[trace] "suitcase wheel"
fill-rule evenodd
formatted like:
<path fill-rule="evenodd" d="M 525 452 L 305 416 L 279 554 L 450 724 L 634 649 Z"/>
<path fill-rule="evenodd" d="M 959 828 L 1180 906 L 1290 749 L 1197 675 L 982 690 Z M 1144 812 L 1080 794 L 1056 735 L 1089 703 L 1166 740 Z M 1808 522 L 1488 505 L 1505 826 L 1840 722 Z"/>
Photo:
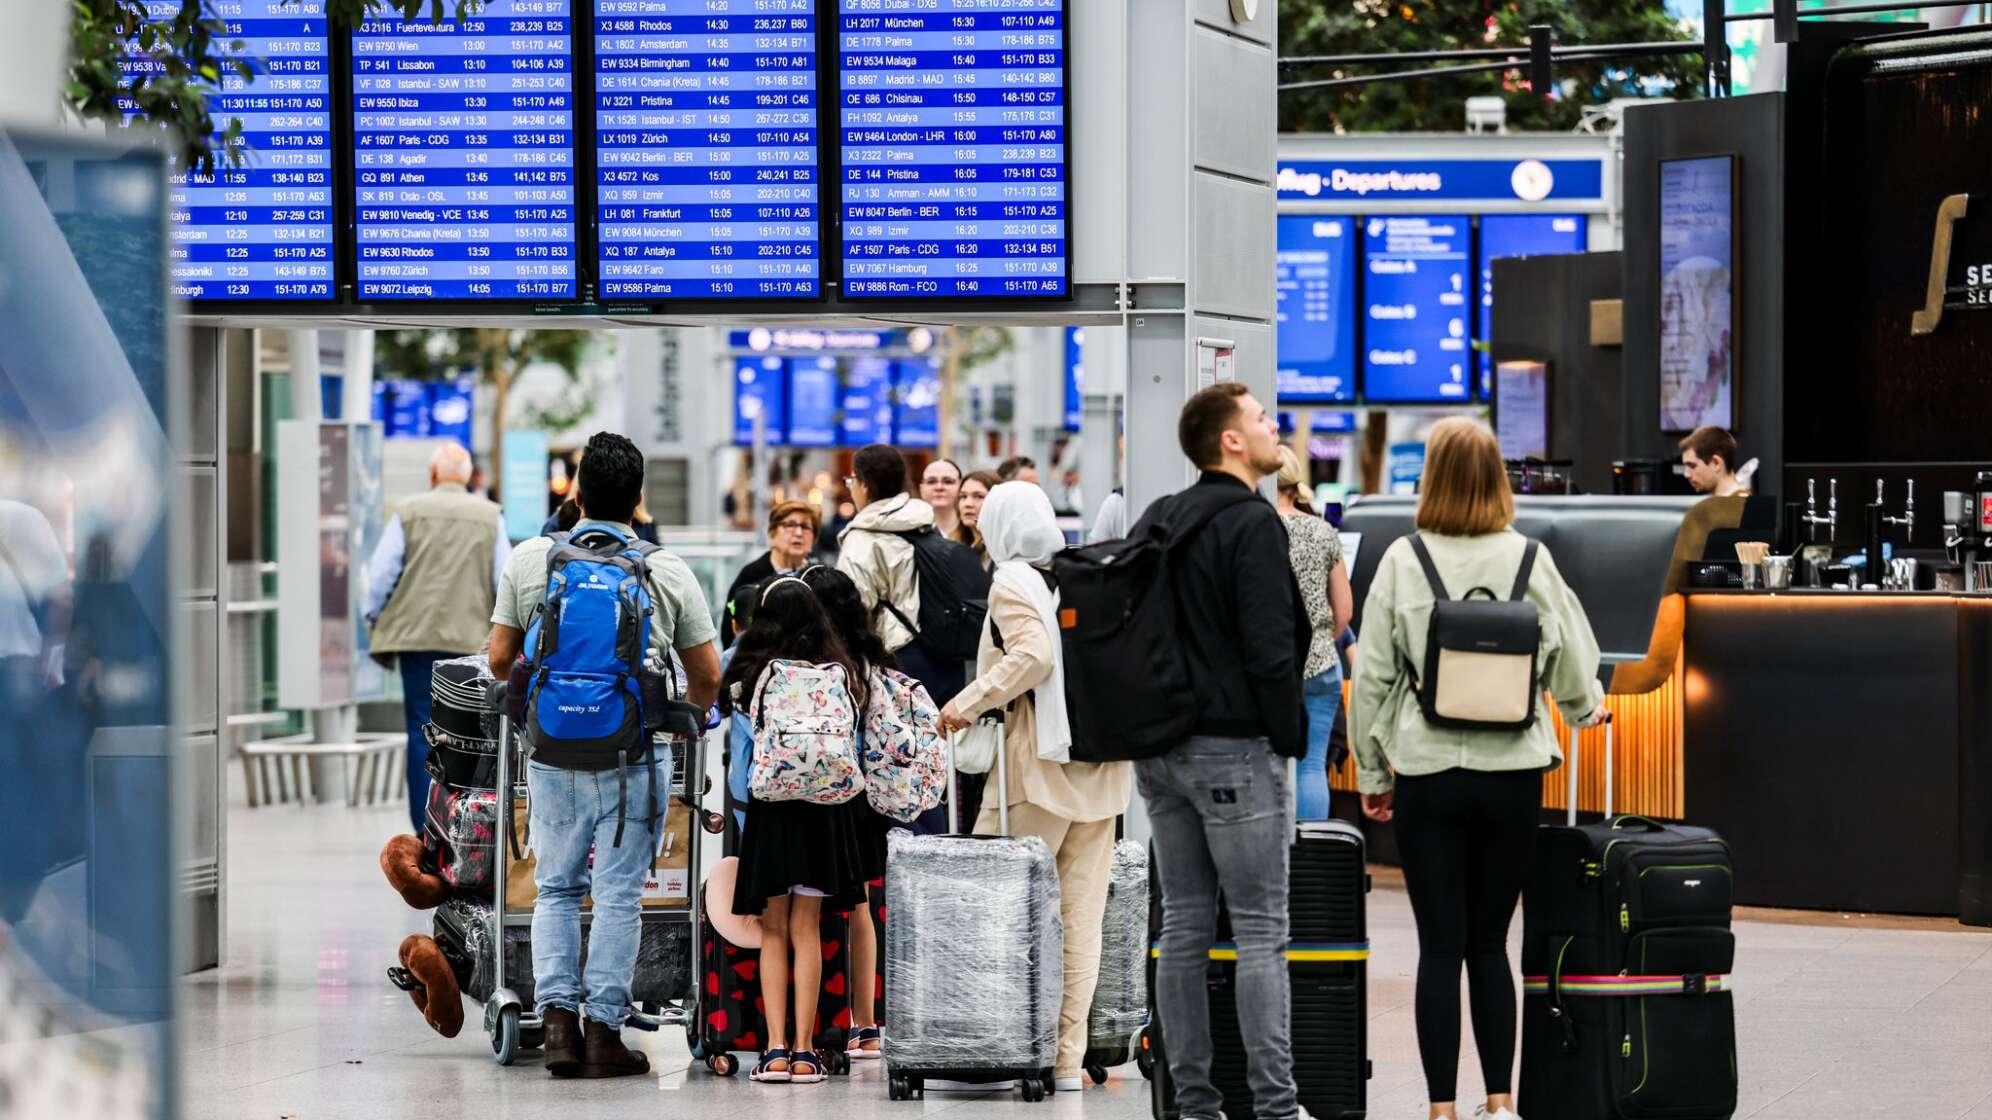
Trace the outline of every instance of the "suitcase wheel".
<path fill-rule="evenodd" d="M 713 1073 L 722 1077 L 732 1077 L 738 1072 L 738 1059 L 729 1052 L 721 1052 L 706 1059 L 707 1068 Z"/>
<path fill-rule="evenodd" d="M 1035 1103 L 1043 1101 L 1046 1095 L 1044 1079 L 1034 1076 L 1024 1078 L 1020 1083 L 1023 1099 L 1028 1103 Z"/>
<path fill-rule="evenodd" d="M 828 1070 L 832 1075 L 841 1076 L 848 1076 L 851 1070 L 851 1060 L 846 1052 L 833 1049 L 825 1052 Z"/>
<path fill-rule="evenodd" d="M 1155 1057 L 1151 1046 L 1150 1027 L 1144 1025 L 1137 1039 L 1137 1050 L 1135 1058 L 1138 1070 L 1145 1079 L 1153 1081 L 1155 1072 Z"/>
<path fill-rule="evenodd" d="M 1086 1067 L 1085 1071 L 1096 1085 L 1104 1085 L 1108 1079 L 1108 1070 L 1100 1065 Z"/>
<path fill-rule="evenodd" d="M 888 1094 L 889 1099 L 893 1101 L 902 1101 L 911 1099 L 912 1092 L 908 1077 L 896 1074 L 889 1077 Z"/>

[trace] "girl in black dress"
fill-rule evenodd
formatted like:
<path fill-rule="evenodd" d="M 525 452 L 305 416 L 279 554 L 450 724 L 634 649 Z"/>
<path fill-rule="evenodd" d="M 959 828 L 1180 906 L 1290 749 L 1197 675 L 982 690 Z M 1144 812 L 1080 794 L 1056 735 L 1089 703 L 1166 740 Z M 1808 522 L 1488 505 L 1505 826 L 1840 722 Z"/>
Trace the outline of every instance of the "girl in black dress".
<path fill-rule="evenodd" d="M 813 567 L 801 575 L 815 593 L 836 633 L 864 674 L 883 668 L 897 668 L 897 661 L 871 626 L 858 588 L 849 576 L 830 567 Z M 852 910 L 850 920 L 852 1007 L 852 1027 L 846 1048 L 848 1057 L 854 1060 L 882 1059 L 882 1034 L 876 1016 L 879 934 L 871 919 L 870 907 L 861 904 Z M 896 823 L 874 810 L 865 796 L 845 803 L 854 819 L 862 872 L 868 881 L 882 885 L 886 858 L 885 835 Z"/>
<path fill-rule="evenodd" d="M 867 879 L 853 812 L 845 805 L 821 805 L 803 801 L 766 802 L 749 797 L 733 908 L 736 914 L 761 914 L 760 972 L 769 1045 L 750 1077 L 759 1082 L 819 1083 L 827 1078 L 825 1059 L 811 1048 L 823 967 L 819 923 L 825 906 L 837 912 L 863 903 Z M 776 660 L 843 665 L 857 711 L 864 711 L 866 676 L 839 640 L 812 590 L 798 577 L 784 577 L 768 584 L 721 684 L 728 706 L 746 709 L 769 663 Z M 751 751 L 733 763 L 751 766 Z M 792 1020 L 789 1011 L 791 982 L 794 994 Z"/>

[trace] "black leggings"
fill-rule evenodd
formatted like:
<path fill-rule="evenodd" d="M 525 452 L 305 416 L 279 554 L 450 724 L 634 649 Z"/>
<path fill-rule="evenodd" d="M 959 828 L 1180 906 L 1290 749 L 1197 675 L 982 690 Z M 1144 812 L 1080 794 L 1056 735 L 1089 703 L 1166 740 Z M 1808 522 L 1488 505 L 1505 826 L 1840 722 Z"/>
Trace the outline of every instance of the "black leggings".
<path fill-rule="evenodd" d="M 1535 845 L 1541 794 L 1541 770 L 1491 772 L 1453 769 L 1430 775 L 1398 778 L 1394 802 L 1396 838 L 1421 947 L 1415 1003 L 1417 1035 L 1431 1102 L 1455 1101 L 1460 1037 L 1459 974 L 1464 963 L 1468 978 L 1472 1022 L 1488 1094 L 1510 1093 L 1515 1044 L 1516 994 L 1506 951 L 1507 934 Z"/>

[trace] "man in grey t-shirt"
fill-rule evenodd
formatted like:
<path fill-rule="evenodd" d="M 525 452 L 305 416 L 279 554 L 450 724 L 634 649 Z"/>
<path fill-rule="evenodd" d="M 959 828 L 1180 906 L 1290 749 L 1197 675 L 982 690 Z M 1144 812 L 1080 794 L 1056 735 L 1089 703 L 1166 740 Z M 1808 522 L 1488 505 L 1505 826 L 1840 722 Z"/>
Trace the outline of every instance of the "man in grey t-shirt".
<path fill-rule="evenodd" d="M 536 1002 L 545 1024 L 545 1066 L 555 1077 L 611 1077 L 645 1074 L 649 1067 L 645 1056 L 624 1046 L 619 1033 L 630 1011 L 632 982 L 641 933 L 641 896 L 665 814 L 641 790 L 669 790 L 672 771 L 667 751 L 646 762 L 651 773 L 628 776 L 629 806 L 615 761 L 597 770 L 528 761 L 527 772 L 537 892 L 531 933 Z M 647 557 L 652 615 L 650 644 L 655 652 L 673 652 L 686 673 L 688 702 L 704 709 L 716 699 L 720 675 L 715 626 L 704 593 L 684 561 L 659 550 Z M 579 472 L 577 500 L 582 513 L 573 535 L 602 530 L 634 543 L 631 519 L 643 488 L 643 456 L 628 439 L 600 432 L 589 441 Z M 544 593 L 551 540 L 539 537 L 515 549 L 500 579 L 492 621 L 490 657 L 493 674 L 505 680 L 522 649 L 525 631 Z M 585 976 L 581 975 L 580 903 L 592 893 L 593 907 Z"/>

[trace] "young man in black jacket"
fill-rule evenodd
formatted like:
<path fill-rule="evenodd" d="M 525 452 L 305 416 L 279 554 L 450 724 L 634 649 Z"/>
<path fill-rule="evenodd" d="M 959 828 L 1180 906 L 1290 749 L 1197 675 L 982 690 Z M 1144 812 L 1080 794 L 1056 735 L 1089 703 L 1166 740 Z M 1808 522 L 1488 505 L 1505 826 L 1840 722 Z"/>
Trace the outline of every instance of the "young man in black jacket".
<path fill-rule="evenodd" d="M 1288 760 L 1306 754 L 1307 726 L 1301 675 L 1312 634 L 1290 564 L 1287 532 L 1274 507 L 1255 492 L 1257 484 L 1280 467 L 1277 423 L 1243 385 L 1226 382 L 1201 391 L 1186 404 L 1178 424 L 1182 451 L 1204 472 L 1196 485 L 1153 506 L 1132 534 L 1159 523 L 1173 538 L 1192 531 L 1171 570 L 1200 717 L 1193 736 L 1164 755 L 1136 762 L 1136 777 L 1150 820 L 1164 914 L 1155 993 L 1178 1105 L 1185 1120 L 1216 1120 L 1223 1102 L 1211 1080 L 1212 1048 L 1205 972 L 1220 891 L 1227 902 L 1238 950 L 1237 1009 L 1257 1118 L 1290 1120 L 1303 1114 L 1297 1099 L 1291 1054 L 1289 985 L 1285 956 L 1288 927 L 1288 852 L 1295 828 Z"/>

